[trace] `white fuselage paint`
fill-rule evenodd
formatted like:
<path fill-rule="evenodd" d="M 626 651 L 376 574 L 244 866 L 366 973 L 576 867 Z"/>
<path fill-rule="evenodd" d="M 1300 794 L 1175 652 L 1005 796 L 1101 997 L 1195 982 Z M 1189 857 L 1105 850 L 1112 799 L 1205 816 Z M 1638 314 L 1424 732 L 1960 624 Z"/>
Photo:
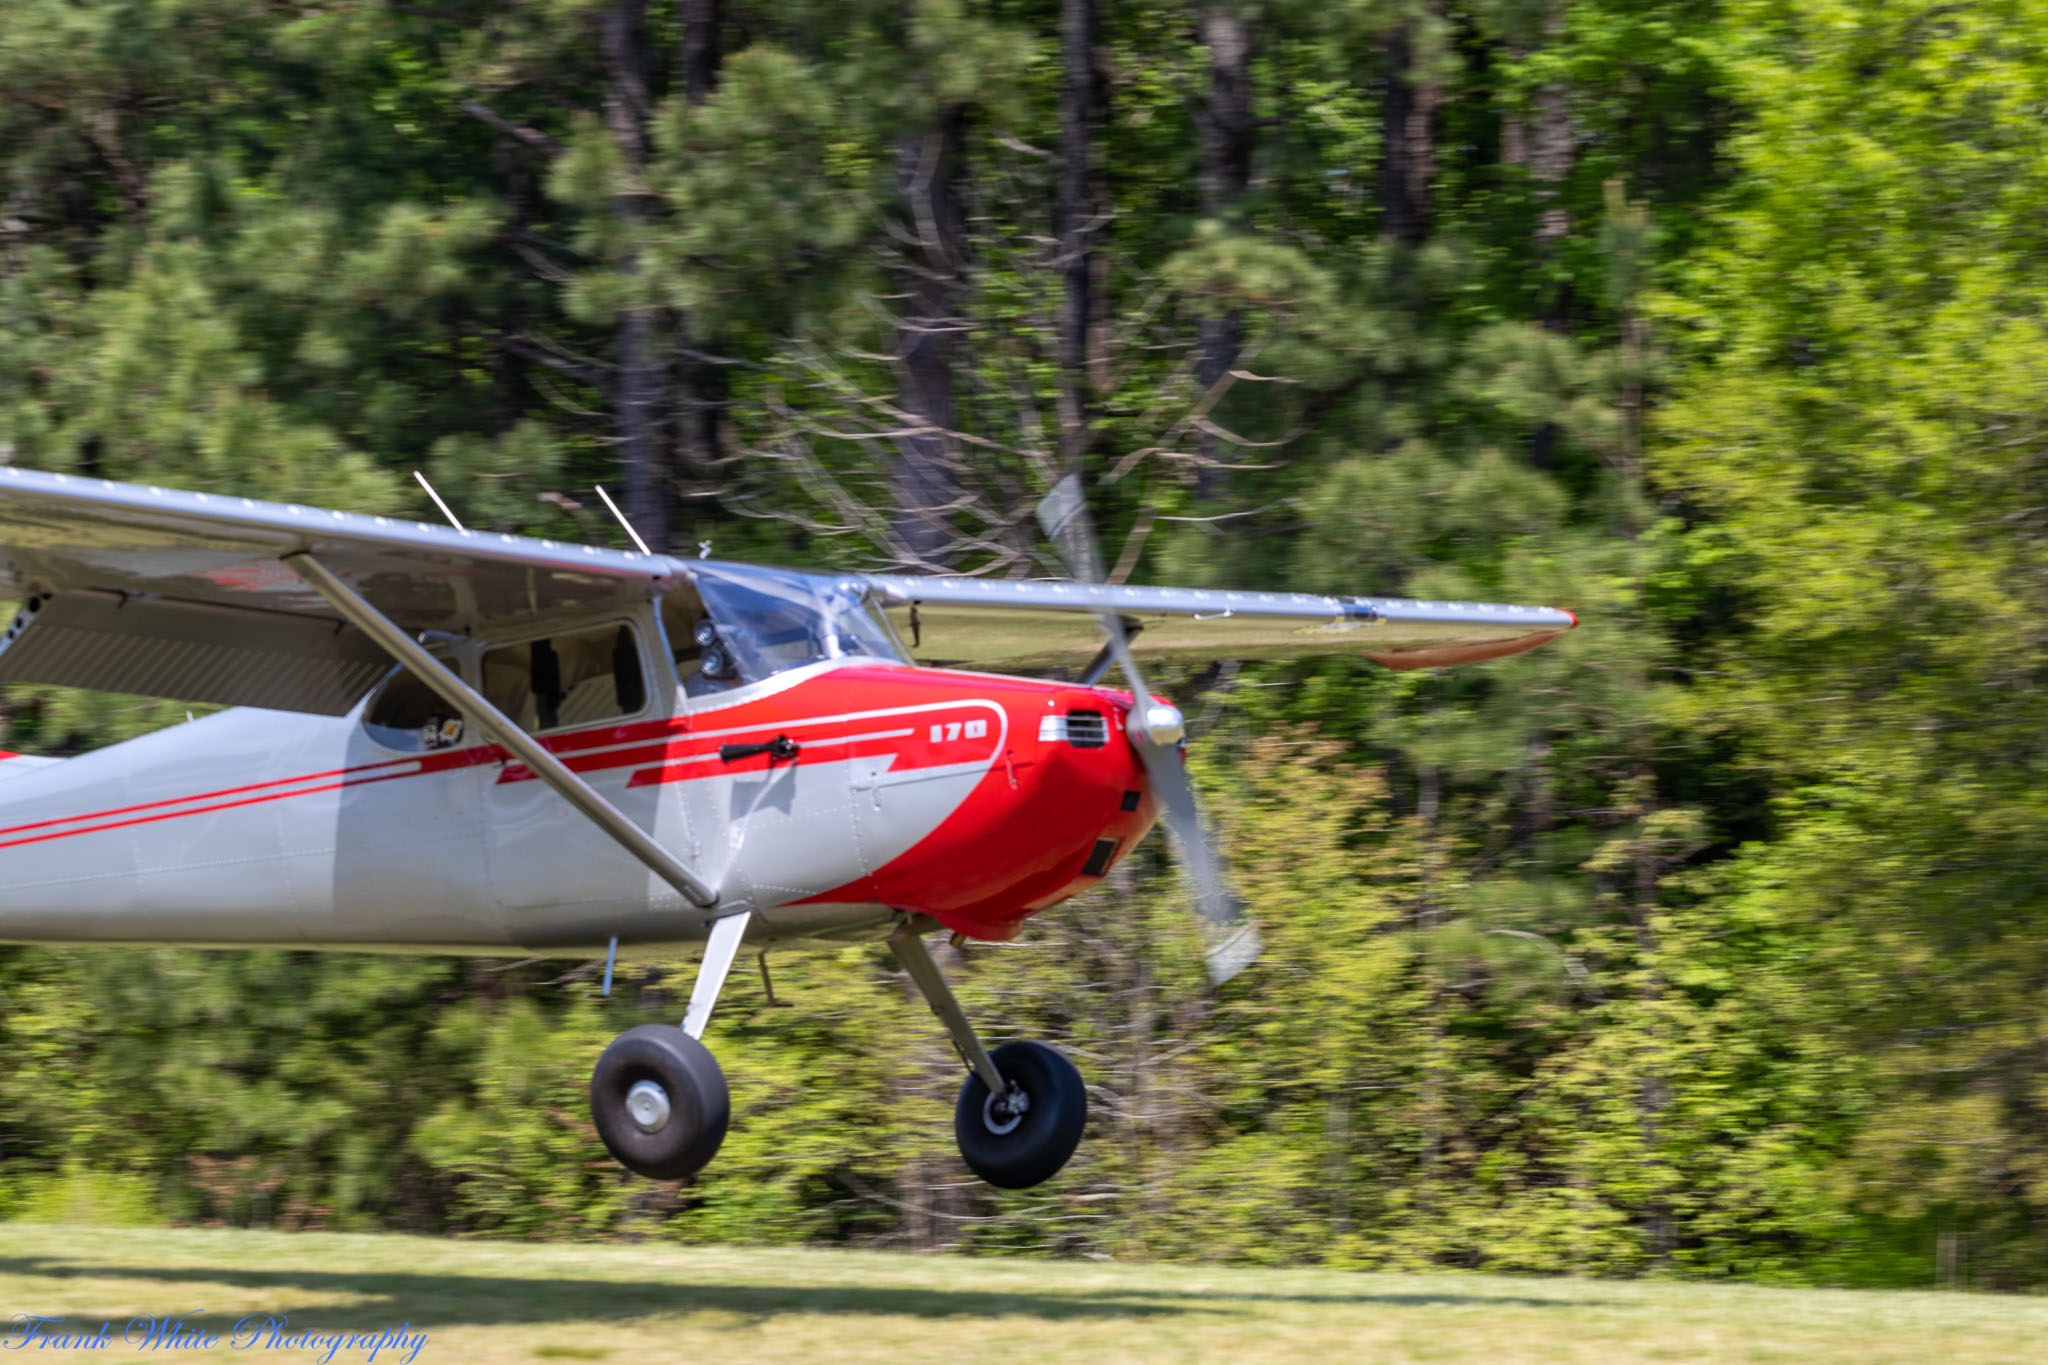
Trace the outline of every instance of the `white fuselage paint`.
<path fill-rule="evenodd" d="M 601 952 L 614 934 L 626 953 L 702 941 L 708 919 L 538 780 L 506 781 L 503 762 L 459 762 L 483 746 L 405 755 L 379 746 L 360 724 L 361 709 L 342 719 L 247 709 L 229 711 L 59 763 L 37 763 L 0 783 L 0 941 L 310 947 L 406 952 Z M 1003 745 L 967 762 L 894 773 L 890 757 L 835 758 L 826 739 L 791 764 L 636 787 L 629 765 L 585 773 L 591 785 L 721 890 L 718 912 L 755 911 L 748 943 L 852 941 L 886 929 L 892 912 L 880 905 L 796 903 L 857 880 L 926 839 L 969 796 Z M 674 705 L 687 710 L 697 739 L 717 735 L 717 712 L 801 683 L 836 666 L 822 662 L 710 700 L 656 699 L 643 721 Z M 796 722 L 786 728 L 802 744 L 802 726 L 856 722 L 862 739 L 913 734 L 928 706 Z M 1003 726 L 1003 707 L 984 701 L 992 727 Z"/>

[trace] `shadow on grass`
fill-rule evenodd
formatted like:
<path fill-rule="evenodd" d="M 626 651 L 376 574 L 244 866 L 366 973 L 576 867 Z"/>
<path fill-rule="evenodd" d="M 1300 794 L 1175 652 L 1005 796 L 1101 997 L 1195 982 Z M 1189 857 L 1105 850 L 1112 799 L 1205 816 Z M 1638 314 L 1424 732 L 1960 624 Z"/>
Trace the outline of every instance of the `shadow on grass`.
<path fill-rule="evenodd" d="M 1304 1294 L 1140 1288 L 1036 1292 L 1030 1290 L 708 1283 L 580 1278 L 542 1279 L 453 1274 L 103 1265 L 60 1256 L 0 1257 L 0 1275 L 65 1279 L 119 1279 L 356 1296 L 372 1301 L 343 1306 L 280 1306 L 295 1330 L 358 1331 L 407 1321 L 412 1328 L 567 1323 L 710 1312 L 760 1320 L 790 1313 L 914 1317 L 926 1319 L 1028 1317 L 1051 1321 L 1149 1319 L 1188 1315 L 1230 1315 L 1261 1303 L 1410 1307 L 1484 1306 L 1583 1309 L 1595 1301 L 1479 1293 L 1414 1293 Z M 188 1328 L 226 1334 L 245 1314 L 195 1313 L 185 1320 Z M 75 1319 L 99 1321 L 89 1313 L 76 1313 Z"/>

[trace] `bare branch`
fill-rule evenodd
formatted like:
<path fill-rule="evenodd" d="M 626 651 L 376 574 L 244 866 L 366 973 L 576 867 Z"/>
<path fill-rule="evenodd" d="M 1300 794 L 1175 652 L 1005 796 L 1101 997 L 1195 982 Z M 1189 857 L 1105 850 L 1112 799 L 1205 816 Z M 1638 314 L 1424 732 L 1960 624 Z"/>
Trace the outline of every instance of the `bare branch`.
<path fill-rule="evenodd" d="M 1292 498 L 1284 498 L 1260 507 L 1208 516 L 1160 516 L 1158 520 L 1186 523 L 1211 523 L 1254 516 L 1286 506 L 1296 505 L 1297 500 Z"/>
<path fill-rule="evenodd" d="M 488 340 L 510 353 L 547 366 L 594 387 L 603 387 L 605 372 L 614 367 L 592 358 L 576 356 L 535 338 L 508 334 L 490 334 Z"/>
<path fill-rule="evenodd" d="M 1111 584 L 1123 584 L 1134 569 L 1158 517 L 1149 504 L 1142 508 L 1137 519 L 1120 552 L 1117 562 L 1106 580 Z"/>
<path fill-rule="evenodd" d="M 457 106 L 464 112 L 522 143 L 550 156 L 559 156 L 565 151 L 564 147 L 546 134 L 530 127 L 514 123 L 478 101 L 465 99 Z"/>

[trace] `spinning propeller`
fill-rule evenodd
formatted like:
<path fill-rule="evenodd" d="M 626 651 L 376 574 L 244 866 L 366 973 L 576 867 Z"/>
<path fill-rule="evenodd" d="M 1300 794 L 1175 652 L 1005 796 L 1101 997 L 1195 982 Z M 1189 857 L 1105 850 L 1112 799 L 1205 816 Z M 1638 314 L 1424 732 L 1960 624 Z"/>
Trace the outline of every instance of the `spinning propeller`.
<path fill-rule="evenodd" d="M 1186 723 L 1179 709 L 1154 697 L 1136 664 L 1122 619 L 1112 611 L 1098 614 L 1108 648 L 1134 694 L 1126 732 L 1145 769 L 1199 909 L 1208 927 L 1207 965 L 1212 982 L 1220 986 L 1257 958 L 1262 946 L 1256 925 L 1246 918 L 1241 904 L 1231 890 L 1186 769 L 1183 751 Z M 1103 582 L 1102 560 L 1078 473 L 1068 473 L 1037 507 L 1037 517 L 1046 534 L 1060 547 L 1075 577 L 1094 584 Z"/>

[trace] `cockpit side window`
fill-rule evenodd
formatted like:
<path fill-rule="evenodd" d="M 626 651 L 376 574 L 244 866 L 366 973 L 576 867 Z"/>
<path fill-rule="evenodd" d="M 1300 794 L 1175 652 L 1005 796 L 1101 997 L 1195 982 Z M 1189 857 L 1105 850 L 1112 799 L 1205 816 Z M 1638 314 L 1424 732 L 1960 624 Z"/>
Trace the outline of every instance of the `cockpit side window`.
<path fill-rule="evenodd" d="M 401 668 L 390 674 L 365 707 L 363 724 L 372 738 L 383 747 L 404 752 L 419 752 L 454 747 L 462 742 L 466 726 L 459 713 L 410 671 Z M 443 663 L 459 672 L 455 662 L 436 652 Z"/>
<path fill-rule="evenodd" d="M 482 690 L 487 700 L 527 730 L 537 732 L 593 725 L 634 715 L 646 708 L 648 691 L 637 635 L 631 627 L 620 623 L 491 649 L 482 656 Z"/>
<path fill-rule="evenodd" d="M 737 684 L 738 679 L 708 617 L 701 597 L 694 587 L 684 583 L 668 592 L 662 599 L 660 608 L 663 631 L 674 663 L 678 683 L 687 697 L 704 696 Z"/>

